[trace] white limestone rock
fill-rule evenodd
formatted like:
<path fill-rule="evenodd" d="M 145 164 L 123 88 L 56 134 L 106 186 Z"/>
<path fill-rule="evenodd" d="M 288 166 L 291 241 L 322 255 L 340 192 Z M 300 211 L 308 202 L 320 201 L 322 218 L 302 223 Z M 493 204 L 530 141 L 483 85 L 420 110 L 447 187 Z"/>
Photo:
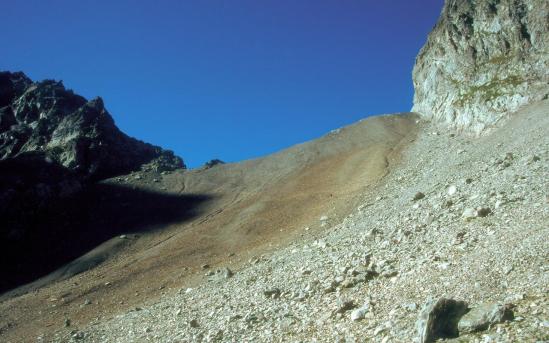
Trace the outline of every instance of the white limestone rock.
<path fill-rule="evenodd" d="M 521 106 L 547 97 L 549 93 L 549 55 L 548 50 L 549 34 L 549 2 L 542 0 L 491 0 L 483 1 L 461 0 L 447 0 L 438 22 L 429 36 L 427 42 L 418 55 L 413 72 L 413 79 L 415 91 L 413 111 L 419 113 L 426 118 L 441 122 L 453 128 L 480 133 L 502 119 L 509 112 L 515 111 Z"/>

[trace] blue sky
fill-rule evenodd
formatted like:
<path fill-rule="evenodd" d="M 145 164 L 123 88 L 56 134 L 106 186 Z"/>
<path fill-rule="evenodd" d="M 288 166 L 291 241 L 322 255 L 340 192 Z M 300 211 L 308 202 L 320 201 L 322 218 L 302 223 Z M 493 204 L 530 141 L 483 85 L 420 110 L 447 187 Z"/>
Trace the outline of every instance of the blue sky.
<path fill-rule="evenodd" d="M 47 78 L 64 80 L 65 86 L 88 98 L 101 96 L 119 127 L 131 136 L 175 151 L 191 167 L 196 167 L 213 158 L 235 161 L 261 156 L 320 136 L 333 129 L 352 123 L 370 115 L 407 111 L 411 108 L 413 93 L 411 73 L 415 57 L 442 10 L 443 0 L 394 0 L 390 1 L 350 0 L 249 0 L 114 1 L 58 0 L 15 1 L 1 0 L 0 29 L 2 40 L 0 70 L 23 71 L 35 81 Z"/>

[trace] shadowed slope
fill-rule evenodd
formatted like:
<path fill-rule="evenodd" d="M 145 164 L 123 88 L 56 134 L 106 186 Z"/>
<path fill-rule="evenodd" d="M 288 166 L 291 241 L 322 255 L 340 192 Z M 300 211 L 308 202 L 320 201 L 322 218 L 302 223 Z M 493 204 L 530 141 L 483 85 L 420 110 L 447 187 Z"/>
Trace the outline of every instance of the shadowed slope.
<path fill-rule="evenodd" d="M 11 213 L 11 218 L 4 217 L 2 225 L 9 224 L 13 226 L 15 221 L 25 221 L 21 224 L 25 229 L 23 236 L 14 238 L 0 242 L 1 259 L 0 266 L 2 273 L 0 280 L 0 292 L 33 280 L 78 257 L 102 243 L 125 232 L 141 233 L 176 222 L 181 223 L 198 214 L 197 206 L 208 199 L 208 196 L 194 195 L 171 195 L 109 184 L 93 184 L 76 195 L 32 208 L 33 204 L 28 204 L 28 209 L 23 208 L 17 213 Z M 85 267 L 74 267 L 66 272 L 63 276 L 70 276 L 95 266 L 100 260 Z"/>

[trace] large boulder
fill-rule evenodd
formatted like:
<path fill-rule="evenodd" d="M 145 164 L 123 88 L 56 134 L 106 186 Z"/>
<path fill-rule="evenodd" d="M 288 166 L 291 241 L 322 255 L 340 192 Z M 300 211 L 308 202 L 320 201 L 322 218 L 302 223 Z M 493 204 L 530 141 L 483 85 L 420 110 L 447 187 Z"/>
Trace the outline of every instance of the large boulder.
<path fill-rule="evenodd" d="M 439 338 L 451 338 L 458 337 L 458 323 L 460 319 L 467 311 L 468 304 L 463 301 L 457 301 L 453 299 L 441 298 L 435 300 L 431 298 L 425 304 L 422 309 L 419 317 L 416 323 L 416 327 L 418 332 L 418 336 L 416 340 L 419 343 L 430 343 L 434 342 Z"/>
<path fill-rule="evenodd" d="M 447 0 L 437 23 L 417 57 L 413 72 L 413 81 L 415 90 L 413 110 L 427 118 L 442 122 L 455 128 L 479 133 L 493 125 L 508 113 L 527 103 L 545 98 L 549 92 L 549 3 L 545 0 Z"/>
<path fill-rule="evenodd" d="M 489 303 L 484 303 L 474 308 L 461 318 L 458 324 L 458 329 L 460 333 L 470 333 L 485 330 L 491 326 L 514 318 L 511 304 Z"/>

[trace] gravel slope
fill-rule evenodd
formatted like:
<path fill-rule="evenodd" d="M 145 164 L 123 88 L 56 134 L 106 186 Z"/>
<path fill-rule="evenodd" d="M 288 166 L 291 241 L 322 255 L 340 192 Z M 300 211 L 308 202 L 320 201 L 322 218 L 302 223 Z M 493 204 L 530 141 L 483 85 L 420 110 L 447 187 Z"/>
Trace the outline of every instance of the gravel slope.
<path fill-rule="evenodd" d="M 107 240 L 80 258 L 41 279 L 0 296 L 0 341 L 29 342 L 40 336 L 45 341 L 51 341 L 54 333 L 64 329 L 65 320 L 70 319 L 68 331 L 87 326 L 93 321 L 105 321 L 134 307 L 153 302 L 182 288 L 192 287 L 203 282 L 204 270 L 200 267 L 206 263 L 215 268 L 229 265 L 235 272 L 244 267 L 250 258 L 287 246 L 304 236 L 311 237 L 329 229 L 332 224 L 339 222 L 359 205 L 364 195 L 373 190 L 399 159 L 400 151 L 416 133 L 415 114 L 400 114 L 373 117 L 331 132 L 318 139 L 294 146 L 272 155 L 257 159 L 200 169 L 161 173 L 149 168 L 102 182 L 98 187 L 98 193 L 87 201 L 85 209 L 96 220 L 86 224 L 91 232 L 112 233 Z M 329 220 L 317 221 L 320 216 L 328 216 Z"/>
<path fill-rule="evenodd" d="M 105 321 L 97 321 L 86 327 L 69 326 L 58 331 L 56 341 L 113 342 L 363 342 L 412 342 L 417 335 L 415 325 L 423 303 L 430 297 L 444 296 L 468 302 L 471 308 L 488 301 L 514 304 L 515 320 L 492 326 L 485 331 L 461 336 L 452 341 L 475 342 L 543 342 L 549 340 L 549 161 L 549 102 L 545 101 L 527 106 L 489 135 L 475 138 L 441 129 L 427 122 L 418 122 L 420 133 L 405 151 L 399 166 L 383 179 L 384 185 L 375 192 L 365 193 L 361 205 L 340 222 L 319 218 L 331 228 L 320 234 L 308 235 L 304 227 L 304 236 L 287 247 L 252 259 L 233 275 L 219 266 L 220 271 L 204 269 L 203 281 L 193 288 L 173 290 L 161 298 Z"/>

